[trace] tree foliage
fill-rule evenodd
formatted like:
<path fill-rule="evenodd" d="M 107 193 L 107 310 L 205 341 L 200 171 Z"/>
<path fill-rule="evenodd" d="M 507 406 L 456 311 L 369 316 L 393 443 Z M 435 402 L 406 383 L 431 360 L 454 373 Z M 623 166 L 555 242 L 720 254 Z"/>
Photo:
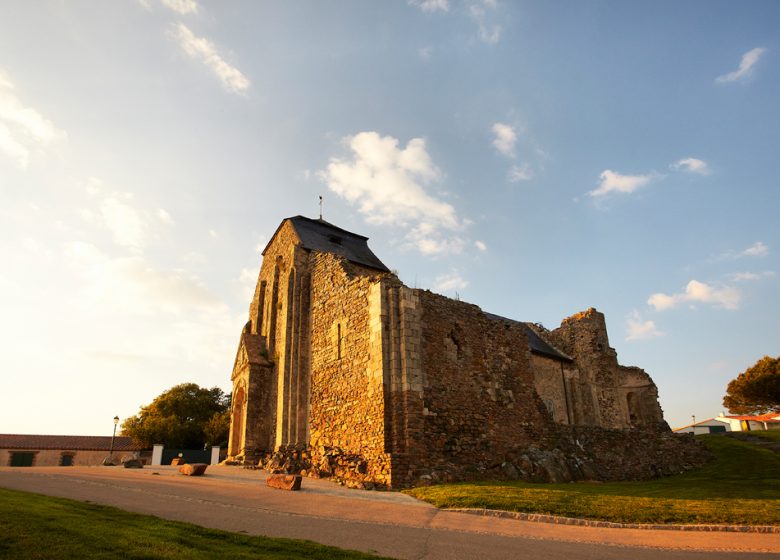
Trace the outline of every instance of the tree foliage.
<path fill-rule="evenodd" d="M 724 404 L 732 414 L 761 414 L 771 412 L 780 412 L 780 356 L 773 358 L 765 356 L 728 384 L 726 395 L 723 400 Z"/>
<path fill-rule="evenodd" d="M 191 382 L 175 386 L 159 395 L 148 405 L 142 406 L 138 414 L 125 420 L 122 424 L 122 434 L 131 437 L 136 444 L 146 447 L 159 444 L 174 448 L 201 448 L 205 445 L 227 446 L 229 427 L 230 394 L 225 394 L 218 386 L 206 390 Z"/>

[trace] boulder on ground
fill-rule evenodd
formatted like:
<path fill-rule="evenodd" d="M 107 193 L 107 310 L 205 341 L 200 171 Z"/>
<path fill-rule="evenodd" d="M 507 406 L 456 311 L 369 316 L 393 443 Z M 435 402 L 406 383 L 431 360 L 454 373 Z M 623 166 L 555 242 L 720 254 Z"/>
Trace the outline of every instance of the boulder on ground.
<path fill-rule="evenodd" d="M 267 486 L 279 489 L 293 491 L 297 491 L 301 489 L 302 475 L 273 474 L 269 474 L 266 480 Z"/>
<path fill-rule="evenodd" d="M 204 474 L 208 465 L 203 463 L 195 463 L 191 464 L 185 464 L 180 466 L 179 471 L 181 474 L 189 476 L 200 476 Z"/>
<path fill-rule="evenodd" d="M 143 468 L 143 465 L 140 459 L 134 458 L 123 461 L 123 464 L 124 468 Z"/>

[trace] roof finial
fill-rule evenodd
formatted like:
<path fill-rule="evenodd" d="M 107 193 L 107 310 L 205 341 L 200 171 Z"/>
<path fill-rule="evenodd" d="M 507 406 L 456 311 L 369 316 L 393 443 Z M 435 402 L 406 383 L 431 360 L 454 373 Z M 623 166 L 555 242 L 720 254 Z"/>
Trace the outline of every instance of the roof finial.
<path fill-rule="evenodd" d="M 322 210 L 323 202 L 323 198 L 320 194 L 319 199 L 319 208 L 320 206 L 319 219 L 321 220 L 323 219 Z"/>

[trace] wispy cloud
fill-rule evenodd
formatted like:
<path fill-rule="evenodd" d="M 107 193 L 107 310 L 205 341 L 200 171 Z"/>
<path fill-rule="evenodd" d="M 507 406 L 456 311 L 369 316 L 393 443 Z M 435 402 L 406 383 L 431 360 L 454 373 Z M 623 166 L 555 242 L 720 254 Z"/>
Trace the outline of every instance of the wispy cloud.
<path fill-rule="evenodd" d="M 199 10 L 199 4 L 194 0 L 161 0 L 161 3 L 170 9 L 182 15 L 197 14 Z"/>
<path fill-rule="evenodd" d="M 180 15 L 197 15 L 200 7 L 196 0 L 159 0 L 160 4 Z M 138 0 L 139 3 L 148 10 L 152 9 L 153 0 Z"/>
<path fill-rule="evenodd" d="M 165 210 L 159 207 L 156 212 L 157 217 L 161 223 L 166 225 L 171 226 L 175 224 L 175 222 L 171 215 Z"/>
<path fill-rule="evenodd" d="M 469 282 L 463 278 L 457 270 L 451 270 L 449 273 L 438 276 L 435 280 L 433 289 L 438 292 L 453 292 L 465 289 L 469 284 Z"/>
<path fill-rule="evenodd" d="M 759 241 L 742 251 L 741 256 L 756 257 L 762 257 L 768 255 L 770 249 L 763 242 Z"/>
<path fill-rule="evenodd" d="M 484 242 L 480 240 L 476 240 L 474 243 L 475 247 L 480 251 L 483 252 L 487 251 L 487 246 Z"/>
<path fill-rule="evenodd" d="M 736 282 L 750 281 L 754 281 L 759 280 L 766 278 L 774 277 L 777 274 L 773 271 L 764 271 L 756 273 L 747 271 L 743 272 L 734 273 L 731 277 L 732 280 Z"/>
<path fill-rule="evenodd" d="M 142 249 L 145 242 L 148 225 L 141 212 L 129 203 L 133 197 L 128 193 L 114 193 L 104 198 L 100 205 L 100 213 L 104 224 L 111 234 L 115 243 L 120 246 L 137 251 Z"/>
<path fill-rule="evenodd" d="M 627 332 L 626 340 L 629 341 L 650 339 L 662 336 L 665 334 L 656 327 L 655 323 L 651 320 L 643 321 L 638 311 L 635 310 L 626 318 Z"/>
<path fill-rule="evenodd" d="M 369 131 L 343 139 L 353 154 L 351 160 L 333 157 L 320 175 L 330 190 L 357 207 L 369 223 L 400 226 L 408 230 L 407 241 L 424 254 L 458 253 L 463 249 L 465 242 L 458 233 L 464 229 L 466 222 L 458 217 L 456 210 L 451 204 L 438 199 L 427 192 L 426 187 L 441 180 L 441 172 L 432 161 L 422 138 L 413 138 L 401 149 L 398 139 Z"/>
<path fill-rule="evenodd" d="M 492 125 L 491 129 L 495 136 L 492 143 L 495 148 L 502 154 L 507 157 L 513 158 L 515 155 L 514 151 L 517 138 L 517 134 L 514 128 L 509 124 L 497 122 Z"/>
<path fill-rule="evenodd" d="M 624 175 L 614 171 L 607 169 L 600 174 L 601 181 L 596 189 L 588 192 L 587 194 L 592 197 L 599 197 L 615 193 L 620 193 L 629 194 L 646 185 L 656 178 L 657 174 L 633 175 Z"/>
<path fill-rule="evenodd" d="M 191 30 L 184 24 L 180 23 L 172 27 L 169 34 L 190 57 L 201 62 L 211 69 L 227 91 L 238 94 L 245 94 L 250 86 L 250 82 L 238 69 L 226 62 L 218 52 L 214 44 L 207 39 L 195 36 Z"/>
<path fill-rule="evenodd" d="M 439 11 L 446 12 L 449 10 L 449 0 L 407 0 L 410 5 L 416 6 L 424 12 L 430 13 Z"/>
<path fill-rule="evenodd" d="M 742 56 L 739 66 L 737 70 L 720 76 L 715 79 L 715 83 L 729 83 L 743 80 L 750 76 L 754 67 L 759 60 L 761 56 L 765 53 L 767 49 L 762 47 L 758 47 L 749 51 Z"/>
<path fill-rule="evenodd" d="M 421 59 L 426 60 L 426 61 L 431 59 L 433 52 L 433 48 L 430 46 L 425 46 L 427 47 L 422 47 L 418 49 L 418 55 Z"/>
<path fill-rule="evenodd" d="M 67 134 L 58 128 L 35 109 L 27 105 L 15 95 L 15 86 L 8 75 L 0 69 L 0 151 L 15 162 L 21 168 L 27 168 L 33 153 L 43 153 L 48 146 L 58 140 L 63 140 L 67 138 Z"/>
<path fill-rule="evenodd" d="M 483 0 L 470 3 L 468 10 L 469 16 L 477 25 L 479 38 L 482 42 L 490 44 L 495 44 L 500 40 L 502 29 L 500 25 L 494 23 L 490 20 L 494 17 L 493 11 L 497 8 L 497 4 L 496 0 Z"/>
<path fill-rule="evenodd" d="M 700 159 L 690 157 L 681 159 L 670 165 L 670 169 L 684 171 L 701 175 L 709 175 L 711 172 L 706 162 Z"/>
<path fill-rule="evenodd" d="M 692 304 L 699 303 L 708 304 L 731 310 L 738 310 L 741 299 L 741 293 L 737 288 L 726 286 L 712 286 L 696 280 L 691 280 L 681 292 L 669 295 L 662 293 L 658 293 L 651 295 L 647 302 L 651 306 L 657 311 L 661 311 L 674 308 L 681 304 L 688 303 Z"/>
<path fill-rule="evenodd" d="M 84 242 L 71 242 L 66 245 L 63 255 L 84 281 L 81 297 L 91 305 L 99 307 L 107 305 L 133 314 L 152 315 L 159 309 L 178 314 L 189 308 L 202 309 L 219 309 L 224 307 L 223 303 L 209 292 L 198 278 L 180 270 L 164 270 L 155 267 L 142 256 L 111 256 L 98 249 L 95 245 Z"/>
<path fill-rule="evenodd" d="M 534 173 L 531 167 L 528 163 L 524 163 L 520 165 L 514 165 L 509 169 L 508 176 L 508 180 L 513 183 L 532 180 L 534 176 Z"/>
<path fill-rule="evenodd" d="M 742 250 L 729 250 L 722 253 L 712 259 L 716 261 L 729 260 L 734 260 L 746 258 L 759 258 L 767 256 L 769 253 L 769 247 L 761 241 L 757 241 L 748 247 Z"/>

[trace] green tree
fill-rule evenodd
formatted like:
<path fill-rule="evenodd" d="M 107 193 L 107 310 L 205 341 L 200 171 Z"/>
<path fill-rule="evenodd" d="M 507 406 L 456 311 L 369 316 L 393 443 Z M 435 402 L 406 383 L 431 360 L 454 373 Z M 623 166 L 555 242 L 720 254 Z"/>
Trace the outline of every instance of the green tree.
<path fill-rule="evenodd" d="M 771 412 L 780 412 L 780 356 L 773 358 L 765 356 L 728 384 L 727 392 L 722 402 L 732 414 L 761 414 Z"/>
<path fill-rule="evenodd" d="M 192 382 L 175 386 L 159 395 L 148 405 L 142 406 L 138 414 L 125 420 L 122 424 L 122 434 L 131 437 L 136 444 L 148 447 L 158 443 L 175 448 L 200 448 L 206 445 L 226 445 L 229 425 L 230 396 L 217 387 L 209 389 L 202 388 Z"/>

